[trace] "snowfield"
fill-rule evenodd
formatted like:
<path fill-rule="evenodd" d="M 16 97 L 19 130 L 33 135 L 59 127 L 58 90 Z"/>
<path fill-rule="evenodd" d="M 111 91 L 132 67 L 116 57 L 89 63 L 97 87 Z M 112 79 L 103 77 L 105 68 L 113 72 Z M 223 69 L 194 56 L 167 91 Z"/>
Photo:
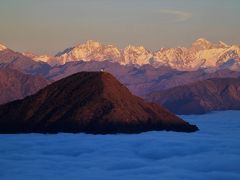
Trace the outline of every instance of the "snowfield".
<path fill-rule="evenodd" d="M 200 131 L 193 133 L 155 132 L 150 132 L 134 135 L 98 135 L 76 134 L 58 134 L 54 135 L 32 134 L 10 135 L 0 135 L 0 180 L 22 179 L 27 180 L 59 179 L 104 180 L 162 180 L 192 179 L 197 180 L 205 179 L 210 180 L 214 179 L 219 180 L 240 180 L 240 111 L 226 111 L 224 112 L 218 112 L 202 115 L 195 115 L 181 116 L 186 120 L 199 126 Z"/>

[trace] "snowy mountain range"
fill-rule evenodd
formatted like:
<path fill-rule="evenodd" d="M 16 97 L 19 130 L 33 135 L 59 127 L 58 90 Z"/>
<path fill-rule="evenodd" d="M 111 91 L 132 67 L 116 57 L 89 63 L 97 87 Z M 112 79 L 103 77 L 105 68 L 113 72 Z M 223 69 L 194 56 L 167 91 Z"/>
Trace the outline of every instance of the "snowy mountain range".
<path fill-rule="evenodd" d="M 43 55 L 37 56 L 30 53 L 24 53 L 24 55 L 29 57 L 37 61 L 42 61 L 46 62 L 51 65 L 55 65 L 64 64 L 67 62 L 76 61 L 104 61 L 108 60 L 113 62 L 117 62 L 123 65 L 131 64 L 138 65 L 152 64 L 155 67 L 164 66 L 168 66 L 174 69 L 185 71 L 190 71 L 205 68 L 212 69 L 210 70 L 225 68 L 240 71 L 240 45 L 228 45 L 220 40 L 218 43 L 212 43 L 205 39 L 201 38 L 193 42 L 191 46 L 187 48 L 186 47 L 168 48 L 162 48 L 158 51 L 153 52 L 149 50 L 142 46 L 134 46 L 130 45 L 123 49 L 118 48 L 112 45 L 104 45 L 99 42 L 94 41 L 90 40 L 83 44 L 80 44 L 74 47 L 68 48 L 63 51 L 58 53 L 54 56 Z"/>
<path fill-rule="evenodd" d="M 239 47 L 235 45 L 231 46 L 221 42 L 215 44 L 203 39 L 199 39 L 188 48 L 163 48 L 156 52 L 152 52 L 142 47 L 129 46 L 122 50 L 110 45 L 103 45 L 98 42 L 88 41 L 84 44 L 71 48 L 66 49 L 55 56 L 42 55 L 38 56 L 31 53 L 22 53 L 16 52 L 0 44 L 0 69 L 3 68 L 6 72 L 14 70 L 18 71 L 19 73 L 4 73 L 0 76 L 4 83 L 0 89 L 2 93 L 5 102 L 23 97 L 27 94 L 21 94 L 21 90 L 35 88 L 35 84 L 39 82 L 31 76 L 34 75 L 41 76 L 49 82 L 53 82 L 69 76 L 76 73 L 84 71 L 99 71 L 103 69 L 107 72 L 111 73 L 134 94 L 151 101 L 149 94 L 165 91 L 168 92 L 169 89 L 179 87 L 175 97 L 179 94 L 181 98 L 181 92 L 184 92 L 184 86 L 195 82 L 193 89 L 197 85 L 199 81 L 204 81 L 210 78 L 220 79 L 225 78 L 240 78 Z M 32 79 L 31 84 L 27 83 L 22 83 L 22 86 L 15 86 L 19 81 L 22 82 L 20 73 L 25 74 Z M 218 110 L 219 105 L 211 109 L 206 110 Z M 167 100 L 171 101 L 172 97 L 167 95 Z M 205 90 L 210 93 L 212 88 Z M 231 96 L 228 96 L 228 103 L 231 99 Z M 227 109 L 230 109 L 234 106 L 228 106 Z M 217 92 L 221 94 L 221 88 Z M 184 96 L 185 101 L 189 98 Z M 42 88 L 41 84 L 37 87 Z M 5 82 L 10 83 L 7 86 Z M 191 102 L 196 99 L 192 98 Z"/>

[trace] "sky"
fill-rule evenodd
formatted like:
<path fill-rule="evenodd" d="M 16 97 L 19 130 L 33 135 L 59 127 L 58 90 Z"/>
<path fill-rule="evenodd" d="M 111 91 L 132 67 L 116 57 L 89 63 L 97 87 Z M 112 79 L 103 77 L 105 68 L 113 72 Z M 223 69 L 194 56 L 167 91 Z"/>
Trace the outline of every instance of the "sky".
<path fill-rule="evenodd" d="M 33 52 L 37 54 L 54 54 L 66 48 L 71 47 L 77 44 L 83 43 L 87 40 L 94 40 L 102 42 L 104 44 L 111 44 L 116 46 L 122 48 L 130 44 L 135 45 L 142 45 L 151 50 L 157 50 L 163 47 L 189 46 L 194 41 L 199 38 L 205 38 L 213 42 L 223 41 L 229 44 L 240 44 L 240 0 L 138 0 L 40 0 L 0 0 L 0 43 L 20 52 Z"/>

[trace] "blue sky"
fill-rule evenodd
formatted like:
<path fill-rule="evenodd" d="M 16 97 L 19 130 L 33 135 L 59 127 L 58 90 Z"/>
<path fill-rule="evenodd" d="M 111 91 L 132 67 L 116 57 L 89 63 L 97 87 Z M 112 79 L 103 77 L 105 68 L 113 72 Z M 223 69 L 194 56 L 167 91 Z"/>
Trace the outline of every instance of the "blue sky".
<path fill-rule="evenodd" d="M 32 51 L 36 53 L 48 53 L 53 54 L 58 51 L 90 39 L 101 41 L 102 43 L 115 45 L 122 48 L 128 44 L 143 45 L 147 48 L 154 50 L 164 47 L 189 46 L 192 42 L 198 38 L 203 37 L 215 42 L 221 40 L 231 44 L 240 44 L 240 0 L 139 0 L 42 0 L 0 0 L 0 43 L 8 46 L 18 51 Z"/>

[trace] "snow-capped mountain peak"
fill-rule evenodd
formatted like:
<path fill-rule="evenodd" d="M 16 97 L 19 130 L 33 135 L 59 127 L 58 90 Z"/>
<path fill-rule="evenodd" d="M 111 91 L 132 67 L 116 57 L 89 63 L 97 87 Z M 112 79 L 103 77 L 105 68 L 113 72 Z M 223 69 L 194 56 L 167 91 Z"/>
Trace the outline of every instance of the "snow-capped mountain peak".
<path fill-rule="evenodd" d="M 1 44 L 0 45 L 0 51 L 2 51 L 8 49 L 7 47 Z"/>
<path fill-rule="evenodd" d="M 218 43 L 220 47 L 226 48 L 231 46 L 229 46 L 229 45 L 222 41 L 218 41 L 220 42 Z"/>
<path fill-rule="evenodd" d="M 194 42 L 192 44 L 192 48 L 196 50 L 200 50 L 207 49 L 211 48 L 213 45 L 211 42 L 203 38 L 200 38 L 198 39 Z"/>
<path fill-rule="evenodd" d="M 51 65 L 52 65 L 62 64 L 62 59 L 58 57 L 49 55 L 36 55 L 30 52 L 25 52 L 21 54 L 32 59 L 33 60 L 38 62 L 39 61 L 45 62 Z"/>
<path fill-rule="evenodd" d="M 179 70 L 195 70 L 201 68 L 217 68 L 222 64 L 226 62 L 230 59 L 238 59 L 240 56 L 240 48 L 237 46 L 230 46 L 225 43 L 220 41 L 219 43 L 214 44 L 203 38 L 200 38 L 194 42 L 190 48 L 166 48 L 162 49 L 159 51 L 154 53 L 154 61 L 158 63 L 159 64 L 163 64 Z"/>
<path fill-rule="evenodd" d="M 148 52 L 150 53 L 150 51 L 145 48 L 146 47 L 140 46 L 128 45 L 124 50 L 124 51 L 131 52 L 140 53 L 138 54 Z"/>
<path fill-rule="evenodd" d="M 128 45 L 123 51 L 124 63 L 127 64 L 137 64 L 141 65 L 145 64 L 149 64 L 149 62 L 153 55 L 152 54 L 149 50 L 146 49 L 142 46 L 138 46 Z"/>
<path fill-rule="evenodd" d="M 63 61 L 61 62 L 65 63 L 69 61 L 79 61 L 77 60 L 89 61 L 93 60 L 98 61 L 110 60 L 117 61 L 117 62 L 121 61 L 121 54 L 120 50 L 112 45 L 104 45 L 97 41 L 91 40 L 89 40 L 82 44 L 80 44 L 72 48 L 69 48 L 63 51 L 63 53 L 58 53 L 57 56 L 61 58 Z"/>
<path fill-rule="evenodd" d="M 100 42 L 92 40 L 90 40 L 86 42 L 86 45 L 90 48 L 98 48 L 102 46 L 102 44 Z"/>
<path fill-rule="evenodd" d="M 22 53 L 23 55 L 28 57 L 36 61 L 39 61 L 48 62 L 49 60 L 52 56 L 46 55 L 36 55 L 30 52 L 26 52 Z"/>
<path fill-rule="evenodd" d="M 78 44 L 75 48 L 76 49 L 87 49 L 92 50 L 100 48 L 103 46 L 100 42 L 92 40 L 90 40 L 86 41 L 86 42 L 82 44 Z"/>
<path fill-rule="evenodd" d="M 222 64 L 226 63 L 229 59 L 240 59 L 240 47 L 236 45 L 229 45 L 221 41 L 217 43 L 213 43 L 203 38 L 200 38 L 193 42 L 190 48 L 183 47 L 171 48 L 160 48 L 160 51 L 152 52 L 143 46 L 138 46 L 130 45 L 123 49 L 118 48 L 112 45 L 105 45 L 97 41 L 92 40 L 86 41 L 86 42 L 67 49 L 59 53 L 55 57 L 43 56 L 30 57 L 35 60 L 41 60 L 49 63 L 52 65 L 59 64 L 63 64 L 70 61 L 81 61 L 79 60 L 88 61 L 102 61 L 109 60 L 113 62 L 117 62 L 121 64 L 134 64 L 138 65 L 151 64 L 154 66 L 159 66 L 161 65 L 168 66 L 175 69 L 182 70 L 195 70 L 201 68 L 218 68 Z M 225 67 L 229 64 L 227 63 L 224 67 Z"/>
<path fill-rule="evenodd" d="M 207 39 L 203 38 L 199 38 L 194 42 L 205 43 L 210 43 Z"/>

